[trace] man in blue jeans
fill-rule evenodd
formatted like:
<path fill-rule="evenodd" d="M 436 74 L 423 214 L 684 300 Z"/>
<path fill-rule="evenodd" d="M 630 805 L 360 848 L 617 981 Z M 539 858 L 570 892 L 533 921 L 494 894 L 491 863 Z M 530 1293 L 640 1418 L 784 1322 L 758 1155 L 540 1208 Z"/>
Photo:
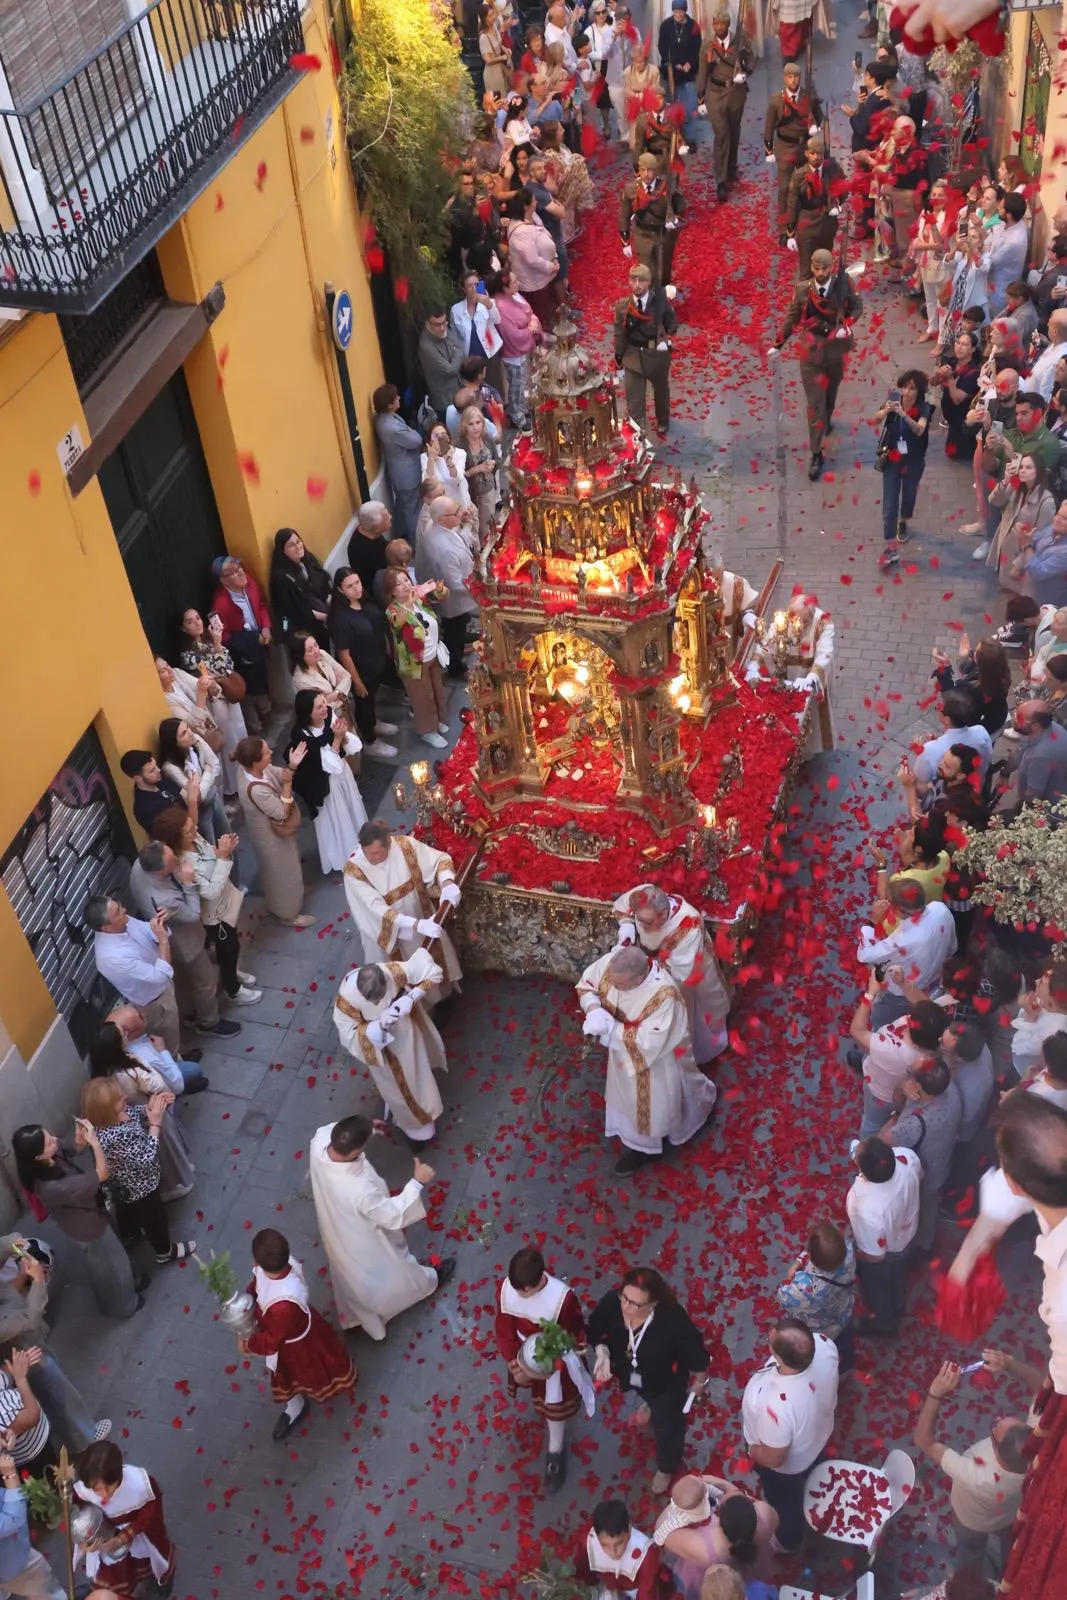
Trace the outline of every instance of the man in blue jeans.
<path fill-rule="evenodd" d="M 0 1592 L 14 1596 L 30 1597 L 34 1600 L 66 1600 L 66 1590 L 60 1583 L 45 1558 L 33 1549 L 29 1534 L 27 1507 L 13 1458 L 6 1447 L 0 1451 L 0 1483 L 3 1487 L 0 1502 Z"/>
<path fill-rule="evenodd" d="M 687 13 L 687 0 L 672 0 L 671 15 L 661 23 L 658 38 L 658 47 L 662 72 L 670 99 L 684 109 L 682 136 L 686 146 L 696 143 L 697 83 L 701 50 L 701 33 L 695 21 Z"/>

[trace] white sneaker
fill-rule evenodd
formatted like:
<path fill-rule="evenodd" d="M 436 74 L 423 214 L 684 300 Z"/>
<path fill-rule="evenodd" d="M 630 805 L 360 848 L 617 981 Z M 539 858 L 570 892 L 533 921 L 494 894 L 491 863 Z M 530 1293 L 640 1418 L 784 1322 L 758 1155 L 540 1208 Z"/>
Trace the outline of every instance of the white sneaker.
<path fill-rule="evenodd" d="M 253 974 L 237 969 L 236 974 L 241 984 L 254 988 L 256 982 L 256 978 Z"/>
<path fill-rule="evenodd" d="M 389 736 L 396 735 L 399 730 L 398 725 L 380 719 L 376 719 L 376 734 L 382 734 Z"/>
<path fill-rule="evenodd" d="M 230 1003 L 238 1005 L 251 1005 L 259 1002 L 262 997 L 262 991 L 242 984 L 236 995 L 228 997 Z"/>
<path fill-rule="evenodd" d="M 437 749 L 443 749 L 447 748 L 447 741 L 439 733 L 431 732 L 420 736 L 423 742 Z"/>
<path fill-rule="evenodd" d="M 982 560 L 988 553 L 990 546 L 989 541 L 982 541 L 975 549 L 972 553 L 972 560 L 977 561 Z"/>
<path fill-rule="evenodd" d="M 450 733 L 450 725 L 446 722 L 439 722 L 438 727 L 438 732 L 444 736 L 448 736 Z"/>
<path fill-rule="evenodd" d="M 376 738 L 374 742 L 363 746 L 363 755 L 371 757 L 372 759 L 394 757 L 398 754 L 397 747 L 384 742 L 380 739 Z M 378 724 L 379 730 L 382 724 Z"/>

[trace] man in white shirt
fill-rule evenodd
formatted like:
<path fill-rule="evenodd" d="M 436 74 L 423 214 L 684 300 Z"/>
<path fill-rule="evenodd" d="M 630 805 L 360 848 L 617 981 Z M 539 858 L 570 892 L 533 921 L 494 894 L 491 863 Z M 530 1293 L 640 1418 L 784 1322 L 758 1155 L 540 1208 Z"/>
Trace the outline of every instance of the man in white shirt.
<path fill-rule="evenodd" d="M 1053 387 L 1053 377 L 1056 366 L 1060 359 L 1067 355 L 1067 309 L 1053 311 L 1049 318 L 1048 327 L 1049 344 L 1034 363 L 1027 384 L 1029 390 L 1039 392 L 1046 401 L 1050 400 Z"/>
<path fill-rule="evenodd" d="M 798 1551 L 804 1538 L 803 1492 L 809 1471 L 822 1454 L 833 1430 L 838 1386 L 838 1350 L 833 1341 L 812 1331 L 798 1317 L 779 1317 L 769 1342 L 771 1358 L 748 1380 L 742 1402 L 742 1426 L 749 1453 L 761 1483 L 764 1498 L 779 1514 L 777 1540 L 784 1554 Z"/>
<path fill-rule="evenodd" d="M 1012 1020 L 1012 1064 L 1021 1079 L 1040 1062 L 1044 1040 L 1057 1032 L 1067 1031 L 1067 973 L 1059 966 L 1053 966 L 1037 979 L 1034 989 L 1021 994 L 1019 1014 Z"/>
<path fill-rule="evenodd" d="M 890 881 L 886 895 L 901 919 L 886 937 L 879 940 L 870 924 L 861 926 L 857 960 L 871 967 L 902 967 L 903 981 L 928 993 L 939 980 L 945 960 L 956 951 L 956 934 L 951 912 L 940 902 L 926 903 L 926 891 L 917 880 L 898 876 Z M 885 984 L 872 1006 L 870 1028 L 875 1031 L 909 1011 L 909 1001 L 896 976 L 887 972 Z"/>
<path fill-rule="evenodd" d="M 849 1064 L 860 1068 L 863 1078 L 863 1113 L 859 1138 L 866 1139 L 879 1130 L 892 1114 L 894 1103 L 910 1068 L 924 1057 L 932 1058 L 950 1021 L 949 1015 L 942 1006 L 930 1000 L 916 1003 L 905 1016 L 872 1032 L 870 1025 L 871 1000 L 865 996 L 858 1004 L 849 1031 L 858 1049 L 848 1052 Z"/>
<path fill-rule="evenodd" d="M 846 1211 L 853 1236 L 858 1275 L 868 1316 L 854 1319 L 856 1332 L 895 1335 L 906 1307 L 906 1256 L 918 1228 L 922 1163 L 914 1150 L 893 1147 L 872 1137 L 858 1144 L 852 1157 L 859 1171 L 846 1197 Z"/>
<path fill-rule="evenodd" d="M 98 894 L 89 898 L 84 913 L 87 924 L 94 932 L 94 959 L 99 974 L 116 988 L 124 999 L 143 1013 L 149 1031 L 159 1034 L 173 1056 L 180 1055 L 180 1022 L 173 984 L 174 969 L 170 961 L 170 940 L 165 912 L 157 911 L 149 923 L 132 918 L 119 901 Z"/>
<path fill-rule="evenodd" d="M 992 760 L 992 743 L 989 733 L 978 720 L 978 708 L 973 694 L 968 688 L 948 690 L 942 697 L 940 713 L 946 731 L 923 745 L 913 764 L 914 775 L 920 792 L 933 783 L 938 774 L 938 765 L 942 757 L 953 745 L 964 744 L 979 751 L 983 777 Z"/>
<path fill-rule="evenodd" d="M 564 64 L 569 72 L 576 72 L 578 64 L 570 29 L 567 23 L 567 11 L 563 3 L 550 5 L 547 11 L 544 32 L 544 39 L 546 48 L 554 43 L 560 43 L 563 47 Z"/>
<path fill-rule="evenodd" d="M 999 1561 L 993 1560 L 999 1574 L 1010 1547 L 1011 1530 L 1020 1506 L 1027 1463 L 1023 1452 L 1031 1431 L 1024 1420 L 1007 1417 L 998 1418 L 988 1435 L 960 1453 L 944 1444 L 935 1437 L 935 1424 L 942 1401 L 957 1390 L 961 1375 L 959 1366 L 946 1361 L 930 1385 L 915 1424 L 914 1444 L 949 1477 L 952 1486 L 950 1497 L 956 1542 L 956 1567 L 973 1567 L 984 1574 L 991 1538 L 999 1548 Z"/>

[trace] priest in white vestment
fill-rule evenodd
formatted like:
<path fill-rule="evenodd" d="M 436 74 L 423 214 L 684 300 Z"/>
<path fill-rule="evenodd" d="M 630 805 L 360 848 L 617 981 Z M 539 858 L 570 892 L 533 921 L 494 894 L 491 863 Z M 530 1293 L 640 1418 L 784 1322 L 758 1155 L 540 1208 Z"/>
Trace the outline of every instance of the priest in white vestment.
<path fill-rule="evenodd" d="M 428 938 L 430 952 L 448 980 L 428 997 L 430 1004 L 436 1003 L 462 975 L 456 949 L 434 916 L 439 904 L 457 906 L 461 897 L 451 857 L 408 835 L 394 833 L 387 825 L 377 820 L 366 823 L 359 831 L 359 845 L 344 867 L 344 884 L 350 912 L 361 936 L 366 960 L 408 959 Z"/>
<path fill-rule="evenodd" d="M 804 755 L 806 760 L 821 750 L 832 751 L 834 747 L 831 704 L 832 673 L 834 648 L 834 625 L 829 613 L 820 609 L 811 596 L 795 594 L 786 609 L 786 617 L 792 621 L 784 678 L 799 689 L 812 693 L 815 699 Z M 775 628 L 772 621 L 754 654 L 746 675 L 750 682 L 762 675 L 777 676 L 773 643 Z"/>
<path fill-rule="evenodd" d="M 396 1197 L 390 1194 L 387 1185 L 363 1152 L 374 1130 L 370 1120 L 357 1114 L 317 1129 L 311 1144 L 311 1180 L 318 1228 L 329 1263 L 339 1321 L 344 1329 L 360 1327 L 374 1340 L 383 1340 L 389 1320 L 431 1295 L 454 1274 L 455 1258 L 444 1258 L 437 1269 L 422 1265 L 409 1251 L 403 1228 L 424 1219 L 423 1188 L 434 1178 L 434 1171 L 416 1156 L 413 1176 Z"/>
<path fill-rule="evenodd" d="M 433 1072 L 446 1070 L 445 1049 L 440 1035 L 426 1011 L 426 998 L 442 981 L 444 974 L 426 950 L 417 949 L 408 960 L 366 964 L 347 973 L 335 1001 L 333 1017 L 343 1047 L 367 1068 L 398 1128 L 413 1146 L 433 1139 L 443 1105 Z"/>
<path fill-rule="evenodd" d="M 726 1020 L 732 999 L 718 967 L 712 941 L 700 912 L 686 901 L 653 885 L 641 885 L 619 897 L 611 908 L 620 921 L 620 946 L 636 946 L 665 967 L 681 992 L 687 1008 L 694 1055 L 698 1068 L 703 1070 L 725 1049 L 728 1042 Z"/>
<path fill-rule="evenodd" d="M 585 1018 L 583 1032 L 605 1046 L 608 1052 L 605 1098 L 605 1136 L 618 1137 L 627 1149 L 613 1170 L 620 1176 L 630 1176 L 663 1153 L 664 1138 L 676 1147 L 687 1142 L 702 1128 L 712 1113 L 716 1097 L 715 1085 L 700 1073 L 695 1063 L 687 1007 L 680 990 L 665 968 L 637 947 L 617 948 L 595 961 L 585 972 L 576 988 Z"/>

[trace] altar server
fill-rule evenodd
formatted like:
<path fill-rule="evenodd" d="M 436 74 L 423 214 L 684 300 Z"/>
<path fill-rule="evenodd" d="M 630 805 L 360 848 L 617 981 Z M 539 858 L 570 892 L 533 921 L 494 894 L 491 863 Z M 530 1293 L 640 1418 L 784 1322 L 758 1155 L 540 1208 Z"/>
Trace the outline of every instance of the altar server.
<path fill-rule="evenodd" d="M 574 1559 L 575 1578 L 580 1583 L 595 1586 L 596 1600 L 608 1600 L 614 1596 L 622 1596 L 629 1600 L 657 1600 L 674 1592 L 674 1586 L 665 1567 L 661 1566 L 660 1551 L 649 1536 L 633 1527 L 625 1504 L 620 1500 L 607 1500 L 595 1507 L 591 1527 L 580 1537 Z"/>
<path fill-rule="evenodd" d="M 309 1303 L 308 1291 L 301 1264 L 291 1257 L 289 1243 L 279 1231 L 269 1228 L 258 1231 L 251 1244 L 255 1271 L 249 1291 L 254 1295 L 257 1329 L 238 1343 L 242 1353 L 262 1355 L 271 1377 L 272 1398 L 284 1408 L 273 1429 L 273 1439 L 282 1441 L 306 1411 L 309 1398 L 321 1404 L 341 1393 L 352 1390 L 357 1378 L 355 1366 L 339 1335 Z"/>
<path fill-rule="evenodd" d="M 681 897 L 671 895 L 654 885 L 646 884 L 629 891 L 615 901 L 612 910 L 620 920 L 620 945 L 638 947 L 665 968 L 685 1000 L 693 1049 L 698 1068 L 704 1070 L 727 1046 L 726 1020 L 732 998 L 719 970 L 711 940 L 700 912 Z"/>
<path fill-rule="evenodd" d="M 413 1148 L 432 1140 L 443 1105 L 433 1072 L 446 1070 L 445 1049 L 440 1035 L 427 1013 L 425 1004 L 445 975 L 426 950 L 416 949 L 408 960 L 366 964 L 347 973 L 335 1001 L 333 1017 L 343 1047 L 367 1067 L 396 1124 Z"/>
<path fill-rule="evenodd" d="M 663 1139 L 678 1147 L 696 1135 L 712 1114 L 716 1096 L 715 1086 L 698 1071 L 694 1058 L 686 1002 L 667 970 L 637 947 L 617 948 L 593 963 L 585 972 L 576 988 L 585 1018 L 583 1032 L 608 1048 L 605 1100 L 605 1137 L 618 1137 L 627 1149 L 613 1170 L 620 1176 L 630 1176 L 663 1153 Z"/>
<path fill-rule="evenodd" d="M 461 896 L 451 858 L 420 840 L 395 833 L 383 822 L 376 820 L 364 824 L 359 833 L 359 845 L 346 864 L 343 874 L 348 905 L 363 942 L 364 954 L 369 960 L 406 959 L 429 937 L 431 954 L 443 970 L 447 981 L 429 998 L 432 1004 L 462 977 L 459 961 L 453 944 L 434 918 L 438 904 L 458 906 Z"/>
<path fill-rule="evenodd" d="M 168 1597 L 173 1587 L 176 1553 L 165 1525 L 160 1487 L 145 1469 L 124 1463 L 122 1451 L 110 1441 L 96 1441 L 78 1456 L 73 1491 L 78 1500 L 101 1508 L 107 1520 L 100 1540 L 73 1549 L 75 1566 L 83 1558 L 88 1579 L 124 1598 L 133 1596 L 138 1585 L 152 1579 L 155 1593 Z"/>
<path fill-rule="evenodd" d="M 416 1157 L 412 1177 L 395 1197 L 363 1152 L 374 1130 L 370 1119 L 356 1114 L 317 1129 L 311 1144 L 311 1181 L 319 1233 L 329 1261 L 338 1319 L 344 1329 L 360 1327 L 374 1340 L 384 1339 L 388 1321 L 432 1294 L 454 1274 L 455 1258 L 442 1259 L 437 1268 L 419 1263 L 407 1247 L 403 1228 L 426 1217 L 422 1191 L 435 1177 L 434 1170 Z"/>

